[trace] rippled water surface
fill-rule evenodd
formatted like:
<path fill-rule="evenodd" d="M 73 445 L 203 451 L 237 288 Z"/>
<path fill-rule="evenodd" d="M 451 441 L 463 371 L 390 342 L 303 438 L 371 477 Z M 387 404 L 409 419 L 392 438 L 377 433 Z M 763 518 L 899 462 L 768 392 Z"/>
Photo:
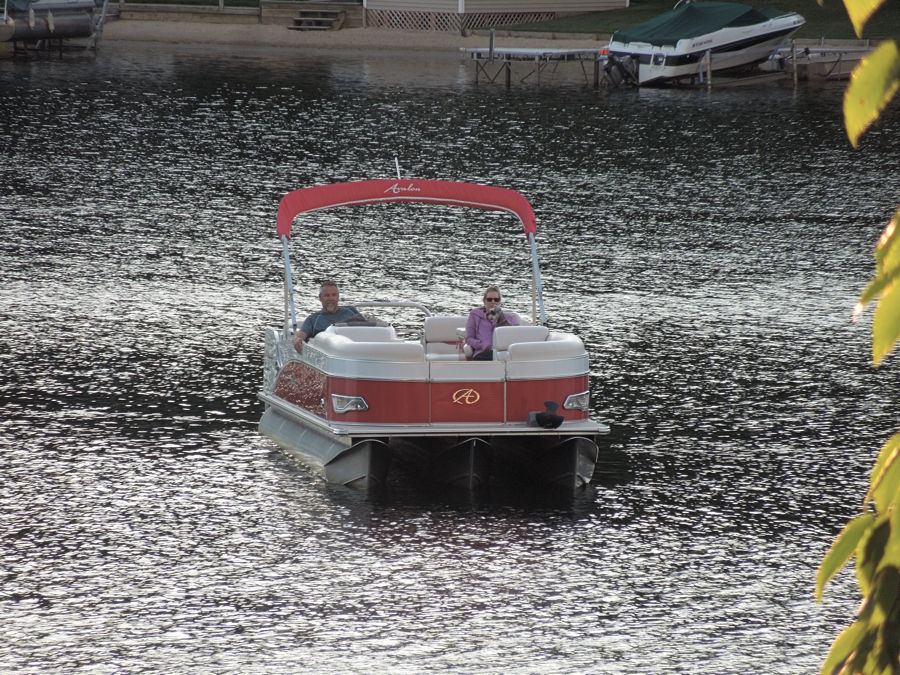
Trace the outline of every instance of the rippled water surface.
<path fill-rule="evenodd" d="M 851 576 L 841 575 L 818 606 L 811 595 L 817 563 L 843 521 L 858 509 L 875 451 L 896 428 L 900 367 L 870 368 L 868 322 L 849 323 L 853 301 L 871 273 L 873 244 L 900 196 L 900 118 L 895 111 L 853 152 L 841 133 L 841 86 L 703 91 L 592 91 L 573 81 L 549 87 L 476 88 L 466 67 L 447 57 L 108 47 L 97 56 L 0 62 L 0 477 L 0 670 L 13 671 L 813 673 L 858 600 Z M 614 424 L 593 486 L 570 497 L 510 485 L 470 496 L 396 478 L 384 494 L 366 496 L 324 484 L 257 434 L 263 327 L 281 319 L 279 248 L 273 232 L 277 200 L 288 190 L 314 183 L 393 175 L 395 155 L 407 175 L 488 182 L 521 190 L 535 203 L 551 324 L 580 332 L 591 351 L 594 416 Z M 526 252 L 516 225 L 496 215 L 400 206 L 321 214 L 297 225 L 296 273 L 311 309 L 317 280 L 334 276 L 349 300 L 389 296 L 422 301 L 441 311 L 465 312 L 488 282 L 499 282 L 512 309 L 528 310 Z"/>

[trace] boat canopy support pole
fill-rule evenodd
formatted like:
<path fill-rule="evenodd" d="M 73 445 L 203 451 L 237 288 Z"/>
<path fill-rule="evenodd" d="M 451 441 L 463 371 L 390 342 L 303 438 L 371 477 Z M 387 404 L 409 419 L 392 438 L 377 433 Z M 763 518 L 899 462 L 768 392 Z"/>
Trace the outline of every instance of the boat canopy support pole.
<path fill-rule="evenodd" d="M 546 324 L 547 319 L 544 307 L 542 285 L 539 262 L 536 243 L 534 233 L 529 233 L 528 236 L 531 252 L 533 276 L 532 293 L 532 314 L 540 325 Z"/>
<path fill-rule="evenodd" d="M 285 314 L 285 328 L 289 329 L 291 334 L 295 333 L 297 329 L 297 317 L 293 294 L 293 282 L 290 262 L 289 245 L 288 237 L 284 234 L 282 237 L 284 270 L 284 280 L 285 286 L 284 290 Z M 288 320 L 290 320 L 290 324 L 288 326 Z"/>

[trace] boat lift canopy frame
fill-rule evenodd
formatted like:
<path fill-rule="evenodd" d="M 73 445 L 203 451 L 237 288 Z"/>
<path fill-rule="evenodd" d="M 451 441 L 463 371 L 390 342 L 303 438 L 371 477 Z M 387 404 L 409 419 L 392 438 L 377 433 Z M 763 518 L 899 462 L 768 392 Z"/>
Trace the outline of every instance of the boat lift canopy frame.
<path fill-rule="evenodd" d="M 282 242 L 285 273 L 285 304 L 286 318 L 290 317 L 292 333 L 298 330 L 289 252 L 289 242 L 293 221 L 299 214 L 332 208 L 402 202 L 455 206 L 494 211 L 504 211 L 515 215 L 522 225 L 530 246 L 532 269 L 532 312 L 542 325 L 546 322 L 540 269 L 535 238 L 536 220 L 532 207 L 524 196 L 512 189 L 471 183 L 437 180 L 413 179 L 372 179 L 307 187 L 287 193 L 280 201 L 277 216 L 277 233 Z"/>

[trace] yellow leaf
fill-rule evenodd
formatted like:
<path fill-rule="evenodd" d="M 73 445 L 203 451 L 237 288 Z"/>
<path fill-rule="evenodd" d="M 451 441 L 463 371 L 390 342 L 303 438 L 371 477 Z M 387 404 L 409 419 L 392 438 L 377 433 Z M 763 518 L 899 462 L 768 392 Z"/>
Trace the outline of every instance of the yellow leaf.
<path fill-rule="evenodd" d="M 822 561 L 817 574 L 816 587 L 816 601 L 821 602 L 824 588 L 830 579 L 845 566 L 855 552 L 858 545 L 875 520 L 874 514 L 864 513 L 850 520 L 835 539 Z"/>
<path fill-rule="evenodd" d="M 864 27 L 867 22 L 883 3 L 885 0 L 844 0 L 844 4 L 858 37 L 862 37 Z"/>
<path fill-rule="evenodd" d="M 867 502 L 873 498 L 875 491 L 882 482 L 885 469 L 893 464 L 900 456 L 900 432 L 892 436 L 880 449 L 870 477 L 870 487 L 866 497 Z"/>
<path fill-rule="evenodd" d="M 876 246 L 875 252 L 876 264 L 876 278 L 867 285 L 854 308 L 852 317 L 855 322 L 860 318 L 867 304 L 879 296 L 886 287 L 896 281 L 900 280 L 900 210 L 898 210 L 891 221 L 885 228 Z"/>
<path fill-rule="evenodd" d="M 865 636 L 867 628 L 865 624 L 857 621 L 843 631 L 835 640 L 821 668 L 821 673 L 830 675 L 855 651 L 859 648 L 862 638 Z"/>
<path fill-rule="evenodd" d="M 900 266 L 900 209 L 898 209 L 893 218 L 885 228 L 880 237 L 875 249 L 876 265 L 877 273 L 882 273 L 890 271 Z"/>
<path fill-rule="evenodd" d="M 889 515 L 885 514 L 877 517 L 875 524 L 866 529 L 856 548 L 856 576 L 859 587 L 864 596 L 867 596 L 870 592 L 878 564 L 881 560 L 890 534 L 890 526 Z"/>
<path fill-rule="evenodd" d="M 884 289 L 879 300 L 874 314 L 872 328 L 872 345 L 873 361 L 876 366 L 891 352 L 900 335 L 900 282 L 896 280 Z M 894 278 L 900 275 L 900 271 L 895 270 Z"/>
<path fill-rule="evenodd" d="M 843 109 L 846 130 L 851 144 L 856 147 L 861 137 L 869 127 L 879 116 L 900 86 L 900 43 L 895 40 L 885 40 L 853 70 L 851 81 L 845 92 Z"/>
<path fill-rule="evenodd" d="M 900 485 L 900 461 L 897 461 L 900 452 L 896 449 L 890 455 L 877 478 L 870 488 L 870 496 L 874 498 L 876 510 L 880 513 L 886 512 L 895 501 Z"/>

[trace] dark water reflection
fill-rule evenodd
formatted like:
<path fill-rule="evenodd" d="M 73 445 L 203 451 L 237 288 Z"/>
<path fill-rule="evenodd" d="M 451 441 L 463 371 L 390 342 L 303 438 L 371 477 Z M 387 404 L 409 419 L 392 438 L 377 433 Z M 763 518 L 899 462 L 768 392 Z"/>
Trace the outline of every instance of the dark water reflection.
<path fill-rule="evenodd" d="M 852 152 L 840 130 L 840 87 L 702 92 L 584 90 L 576 81 L 545 89 L 472 87 L 470 72 L 452 59 L 338 54 L 307 60 L 291 52 L 105 49 L 98 58 L 0 63 L 0 177 L 0 406 L 1 665 L 4 670 L 363 672 L 813 672 L 857 601 L 850 575 L 841 576 L 820 607 L 811 601 L 815 567 L 842 520 L 857 510 L 875 451 L 895 428 L 900 369 L 869 367 L 867 323 L 849 324 L 850 309 L 871 271 L 873 243 L 900 195 L 896 112 Z M 551 324 L 579 331 L 592 351 L 594 413 L 614 424 L 613 438 L 593 487 L 574 496 L 536 494 L 511 484 L 485 494 L 462 495 L 396 478 L 385 493 L 365 496 L 322 484 L 256 434 L 263 326 L 280 321 L 279 263 L 273 213 L 281 193 L 309 183 L 391 175 L 396 154 L 406 174 L 490 182 L 520 189 L 536 204 Z M 400 207 L 321 215 L 299 226 L 297 275 L 310 303 L 315 280 L 334 275 L 350 298 L 401 295 L 451 312 L 468 308 L 486 282 L 499 281 L 512 307 L 527 310 L 526 254 L 515 226 L 496 216 Z"/>

